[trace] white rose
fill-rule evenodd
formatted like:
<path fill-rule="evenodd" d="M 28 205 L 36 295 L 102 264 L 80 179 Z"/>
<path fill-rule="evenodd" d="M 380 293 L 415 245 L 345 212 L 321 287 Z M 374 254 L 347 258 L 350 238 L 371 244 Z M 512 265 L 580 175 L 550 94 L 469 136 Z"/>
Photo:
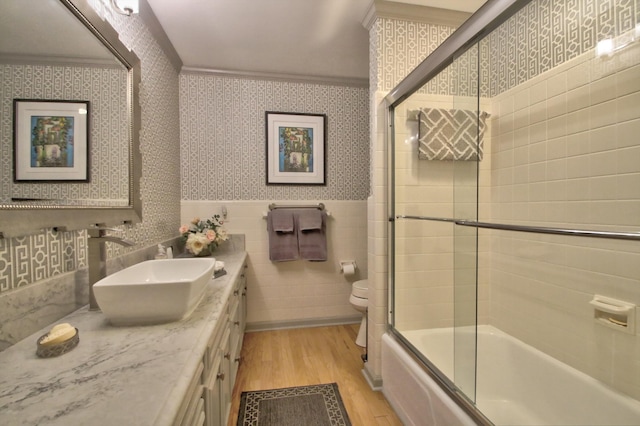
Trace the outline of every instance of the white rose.
<path fill-rule="evenodd" d="M 204 249 L 208 246 L 210 242 L 204 234 L 200 233 L 193 233 L 188 236 L 185 246 L 189 251 L 195 255 L 197 255 Z"/>

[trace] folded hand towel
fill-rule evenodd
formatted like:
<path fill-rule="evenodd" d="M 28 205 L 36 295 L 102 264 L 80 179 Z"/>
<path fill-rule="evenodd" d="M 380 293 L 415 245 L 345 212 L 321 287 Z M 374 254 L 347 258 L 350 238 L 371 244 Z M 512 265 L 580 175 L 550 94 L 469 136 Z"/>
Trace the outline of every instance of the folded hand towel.
<path fill-rule="evenodd" d="M 280 232 L 290 233 L 294 232 L 294 220 L 293 211 L 288 209 L 275 209 L 277 210 L 270 211 L 268 215 L 272 218 L 273 231 Z"/>
<path fill-rule="evenodd" d="M 301 231 L 314 230 L 321 229 L 323 224 L 322 211 L 315 209 L 309 209 L 305 210 L 301 210 L 298 214 L 298 229 Z"/>
<path fill-rule="evenodd" d="M 321 211 L 316 210 L 317 216 L 305 213 L 300 213 L 297 215 L 298 227 L 298 238 L 299 254 L 302 259 L 313 261 L 327 261 L 326 222 L 326 213 Z M 302 230 L 300 224 L 301 219 L 305 222 L 306 230 Z M 320 226 L 316 226 L 319 218 Z"/>
<path fill-rule="evenodd" d="M 274 227 L 274 218 L 280 215 L 284 210 L 275 210 L 269 212 L 267 216 L 267 227 L 269 243 L 269 257 L 271 261 L 287 261 L 299 259 L 298 243 L 298 239 L 293 223 L 293 214 L 290 210 L 289 213 L 292 222 L 290 227 L 284 223 L 279 225 L 281 229 L 292 229 L 288 232 L 276 231 Z"/>

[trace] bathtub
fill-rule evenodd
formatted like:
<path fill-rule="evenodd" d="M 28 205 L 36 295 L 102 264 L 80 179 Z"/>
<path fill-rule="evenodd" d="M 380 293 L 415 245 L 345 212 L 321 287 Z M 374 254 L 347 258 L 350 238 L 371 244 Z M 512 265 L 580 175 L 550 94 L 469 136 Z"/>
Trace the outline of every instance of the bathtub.
<path fill-rule="evenodd" d="M 491 326 L 478 326 L 478 341 L 476 397 L 476 407 L 496 425 L 640 425 L 640 402 L 613 390 L 601 382 L 562 363 Z M 475 421 L 448 396 L 437 383 L 391 334 L 387 333 L 382 338 L 382 369 L 383 393 L 406 425 L 476 425 Z M 436 329 L 405 332 L 401 334 L 453 380 L 453 338 L 452 329 Z M 471 334 L 469 342 L 474 340 Z"/>

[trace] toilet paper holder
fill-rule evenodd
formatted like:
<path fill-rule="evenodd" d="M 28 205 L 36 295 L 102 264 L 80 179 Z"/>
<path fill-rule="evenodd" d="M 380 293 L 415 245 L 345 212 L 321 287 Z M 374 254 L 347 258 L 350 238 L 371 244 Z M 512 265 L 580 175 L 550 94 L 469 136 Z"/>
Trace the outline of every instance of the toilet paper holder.
<path fill-rule="evenodd" d="M 344 260 L 339 262 L 340 266 L 340 272 L 343 273 L 345 272 L 345 267 L 348 266 L 352 266 L 354 271 L 354 273 L 357 268 L 357 266 L 355 260 Z"/>

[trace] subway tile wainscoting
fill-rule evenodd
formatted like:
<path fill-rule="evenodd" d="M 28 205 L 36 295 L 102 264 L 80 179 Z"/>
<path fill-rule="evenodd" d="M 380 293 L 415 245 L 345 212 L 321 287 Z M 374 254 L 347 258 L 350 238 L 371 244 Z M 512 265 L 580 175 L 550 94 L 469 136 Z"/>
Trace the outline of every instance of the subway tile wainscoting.
<path fill-rule="evenodd" d="M 349 322 L 360 322 L 360 316 L 349 303 L 352 282 L 367 277 L 367 201 L 332 201 L 320 200 L 331 214 L 327 221 L 328 260 L 324 262 L 311 262 L 302 260 L 274 263 L 269 260 L 268 247 L 268 238 L 265 215 L 271 202 L 293 205 L 297 204 L 313 204 L 317 201 L 296 202 L 292 201 L 264 200 L 264 201 L 182 201 L 181 206 L 182 223 L 187 223 L 195 217 L 203 218 L 222 213 L 222 207 L 226 207 L 227 217 L 224 227 L 232 234 L 241 232 L 245 235 L 249 266 L 248 277 L 248 316 L 247 321 L 249 330 Z M 340 273 L 339 260 L 355 260 L 358 267 L 355 275 L 347 278 Z"/>

